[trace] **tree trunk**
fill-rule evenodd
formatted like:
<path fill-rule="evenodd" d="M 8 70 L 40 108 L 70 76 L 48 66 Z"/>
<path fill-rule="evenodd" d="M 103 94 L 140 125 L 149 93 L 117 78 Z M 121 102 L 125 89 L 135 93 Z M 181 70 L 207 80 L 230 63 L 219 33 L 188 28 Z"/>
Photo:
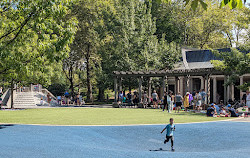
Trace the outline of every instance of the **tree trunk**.
<path fill-rule="evenodd" d="M 86 63 L 87 79 L 87 100 L 85 101 L 89 102 L 93 102 L 92 90 L 91 77 L 91 73 L 90 58 L 90 46 L 88 45 L 87 53 L 86 58 Z"/>
<path fill-rule="evenodd" d="M 104 89 L 103 88 L 99 88 L 98 99 L 100 101 L 104 101 L 104 96 L 105 98 L 104 93 Z"/>
<path fill-rule="evenodd" d="M 11 109 L 15 108 L 14 107 L 14 95 L 13 97 L 14 91 L 14 80 L 12 78 L 11 83 Z"/>
<path fill-rule="evenodd" d="M 71 77 L 70 82 L 70 86 L 71 92 L 71 96 L 74 97 L 74 90 L 73 79 Z"/>

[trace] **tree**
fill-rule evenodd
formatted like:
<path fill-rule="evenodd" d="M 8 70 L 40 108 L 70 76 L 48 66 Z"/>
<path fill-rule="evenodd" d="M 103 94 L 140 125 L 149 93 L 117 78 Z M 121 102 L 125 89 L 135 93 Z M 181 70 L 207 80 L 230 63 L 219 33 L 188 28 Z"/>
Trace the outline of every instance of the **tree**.
<path fill-rule="evenodd" d="M 203 11 L 203 9 L 199 7 L 196 11 L 197 12 L 190 12 L 190 8 L 186 7 L 182 10 L 184 11 L 178 14 L 184 18 L 185 29 L 184 35 L 184 39 L 183 43 L 188 46 L 201 49 L 216 48 L 230 47 L 230 40 L 228 40 L 226 35 L 230 33 L 232 29 L 232 25 L 234 20 L 234 17 L 235 13 L 231 11 L 228 7 L 225 7 L 221 9 L 217 8 L 217 6 L 218 2 L 214 1 L 210 2 L 208 2 L 208 4 L 207 11 Z"/>
<path fill-rule="evenodd" d="M 250 23 L 250 9 L 246 7 L 243 7 L 243 8 L 235 10 L 234 13 L 235 18 L 234 18 L 231 31 L 231 37 L 229 38 L 230 42 L 230 43 L 234 43 L 237 48 L 242 43 L 250 38 L 244 37 L 247 35 L 247 31 L 249 27 Z"/>
<path fill-rule="evenodd" d="M 165 35 L 161 35 L 162 38 L 158 39 L 156 32 L 156 23 L 155 18 L 152 17 L 152 3 L 144 1 L 131 0 L 129 1 L 116 0 L 114 5 L 115 7 L 115 12 L 110 12 L 104 9 L 104 29 L 99 31 L 102 31 L 101 38 L 103 44 L 98 52 L 102 58 L 101 67 L 101 71 L 98 76 L 98 81 L 99 93 L 102 94 L 105 89 L 113 86 L 113 79 L 112 72 L 116 71 L 150 70 L 170 68 L 178 59 L 180 51 L 178 51 L 178 47 L 175 43 L 169 44 L 165 39 Z M 129 83 L 129 80 L 124 80 L 125 83 Z"/>
<path fill-rule="evenodd" d="M 237 8 L 242 8 L 243 6 L 243 2 L 245 5 L 246 1 L 247 0 L 221 0 L 220 7 L 221 8 L 227 5 L 232 9 Z M 187 4 L 185 5 L 190 4 L 193 10 L 196 10 L 197 6 L 198 8 L 198 3 L 200 3 L 200 5 L 204 8 L 202 9 L 207 10 L 207 6 L 208 6 L 206 2 L 204 1 L 206 0 L 185 0 L 183 1 Z"/>
<path fill-rule="evenodd" d="M 156 19 L 156 25 L 157 31 L 156 29 L 156 34 L 159 40 L 161 39 L 163 34 L 165 35 L 165 39 L 170 43 L 171 42 L 183 43 L 183 36 L 185 29 L 184 15 L 179 12 L 183 12 L 183 8 L 180 4 L 181 0 L 171 1 L 168 3 L 164 3 L 163 0 L 160 4 L 157 0 L 152 0 L 152 17 Z"/>
<path fill-rule="evenodd" d="M 75 18 L 68 16 L 73 1 L 65 0 L 42 1 L 38 0 L 34 0 L 20 1 L 16 0 L 12 1 L 5 0 L 0 2 L 0 68 L 0 72 L 6 80 L 11 81 L 11 89 L 13 94 L 13 89 L 14 81 L 26 80 L 33 77 L 33 75 L 42 76 L 49 71 L 52 64 L 60 61 L 65 57 L 66 57 L 69 50 L 69 45 L 73 40 L 76 29 L 77 22 Z M 13 95 L 12 96 L 12 106 L 13 108 Z"/>
<path fill-rule="evenodd" d="M 232 47 L 230 52 L 222 52 L 214 51 L 214 53 L 222 59 L 222 61 L 216 60 L 212 61 L 213 64 L 215 68 L 225 73 L 225 75 L 230 76 L 225 84 L 225 86 L 233 84 L 235 84 L 235 83 L 239 77 L 240 76 L 245 74 L 250 73 L 250 45 L 248 44 L 249 45 L 242 46 L 238 49 L 233 48 Z M 246 83 L 243 87 L 239 87 L 243 89 L 250 86 L 250 83 Z"/>
<path fill-rule="evenodd" d="M 72 51 L 69 53 L 69 57 L 63 60 L 63 64 L 62 69 L 66 77 L 70 84 L 71 96 L 75 96 L 75 93 L 74 88 L 83 84 L 82 82 L 83 81 L 78 79 L 81 78 L 81 77 L 86 66 L 85 65 L 85 61 L 84 63 L 83 59 L 80 54 L 74 51 Z M 73 82 L 76 80 L 78 82 Z"/>
<path fill-rule="evenodd" d="M 81 0 L 73 6 L 73 16 L 76 16 L 79 22 L 78 26 L 78 30 L 76 34 L 75 40 L 71 46 L 72 51 L 76 52 L 77 57 L 78 58 L 74 60 L 82 60 L 85 62 L 86 66 L 86 74 L 87 80 L 86 78 L 87 86 L 87 101 L 93 102 L 92 90 L 92 86 L 94 78 L 94 73 L 99 64 L 100 60 L 100 59 L 97 53 L 97 50 L 99 46 L 99 35 L 96 29 L 101 21 L 101 19 L 98 14 L 98 5 L 104 3 L 105 1 L 104 2 L 96 0 L 97 1 L 85 0 Z"/>

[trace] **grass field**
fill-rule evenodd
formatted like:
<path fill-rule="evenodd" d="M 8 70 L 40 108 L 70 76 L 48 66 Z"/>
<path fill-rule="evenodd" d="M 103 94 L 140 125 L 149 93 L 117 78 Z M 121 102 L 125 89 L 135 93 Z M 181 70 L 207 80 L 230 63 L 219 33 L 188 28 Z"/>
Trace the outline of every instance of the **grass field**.
<path fill-rule="evenodd" d="M 109 108 L 49 108 L 47 109 L 30 109 L 26 110 L 6 111 L 0 111 L 0 123 L 9 123 L 32 124 L 40 124 L 63 125 L 117 125 L 140 124 L 162 124 L 167 123 L 170 117 L 174 118 L 176 123 L 200 122 L 205 121 L 214 121 L 227 119 L 229 118 L 215 118 L 207 117 L 203 114 L 189 113 L 184 112 L 178 113 L 172 113 L 170 114 L 157 109 L 135 109 L 125 108 L 121 109 Z"/>

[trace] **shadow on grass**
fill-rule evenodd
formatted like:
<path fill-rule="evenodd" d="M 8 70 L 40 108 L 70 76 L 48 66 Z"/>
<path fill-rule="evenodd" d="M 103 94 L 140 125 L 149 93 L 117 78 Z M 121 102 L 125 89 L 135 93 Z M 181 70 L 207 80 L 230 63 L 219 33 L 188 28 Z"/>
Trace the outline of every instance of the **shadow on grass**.
<path fill-rule="evenodd" d="M 2 124 L 1 126 L 0 124 L 0 129 L 3 129 L 11 126 L 15 126 L 12 124 Z"/>
<path fill-rule="evenodd" d="M 167 114 L 174 115 L 180 115 L 193 116 L 206 116 L 206 114 L 202 113 L 186 112 L 182 112 L 178 113 L 173 112 L 171 113 L 166 112 Z M 164 112 L 162 111 L 156 111 L 162 113 Z"/>

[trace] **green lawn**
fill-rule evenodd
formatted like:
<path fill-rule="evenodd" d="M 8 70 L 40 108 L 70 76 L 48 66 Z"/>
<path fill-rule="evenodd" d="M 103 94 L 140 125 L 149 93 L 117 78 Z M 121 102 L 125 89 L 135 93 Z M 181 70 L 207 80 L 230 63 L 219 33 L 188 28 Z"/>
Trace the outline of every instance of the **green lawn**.
<path fill-rule="evenodd" d="M 172 113 L 170 114 L 157 109 L 135 109 L 125 108 L 121 109 L 113 108 L 49 108 L 47 109 L 34 109 L 11 111 L 0 111 L 0 123 L 10 123 L 33 124 L 42 124 L 65 125 L 115 125 L 138 124 L 162 124 L 167 123 L 170 117 L 174 118 L 176 123 L 200 122 L 201 121 L 214 121 L 221 120 L 229 118 L 215 118 L 207 117 L 203 114 L 188 113 L 184 112 L 178 113 Z"/>

